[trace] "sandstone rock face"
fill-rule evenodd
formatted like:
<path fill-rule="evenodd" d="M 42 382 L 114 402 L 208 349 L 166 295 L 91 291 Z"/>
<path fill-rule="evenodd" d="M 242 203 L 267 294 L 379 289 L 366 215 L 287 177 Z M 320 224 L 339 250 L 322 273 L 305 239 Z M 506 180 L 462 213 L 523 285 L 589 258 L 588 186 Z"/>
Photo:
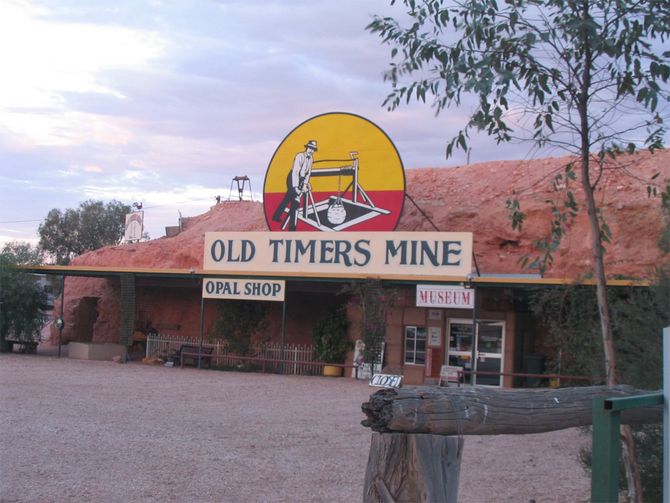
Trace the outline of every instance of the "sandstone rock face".
<path fill-rule="evenodd" d="M 536 272 L 521 268 L 519 258 L 535 252 L 533 242 L 548 235 L 551 212 L 547 200 L 560 200 L 558 194 L 551 189 L 550 182 L 556 174 L 562 172 L 570 159 L 564 157 L 524 161 L 502 161 L 450 168 L 427 168 L 406 170 L 406 191 L 419 208 L 407 199 L 397 231 L 434 231 L 436 226 L 440 231 L 468 231 L 473 233 L 476 263 L 481 274 L 516 274 Z M 663 222 L 660 199 L 648 197 L 647 186 L 653 183 L 659 186 L 670 177 L 670 150 L 650 154 L 646 152 L 621 158 L 622 168 L 602 170 L 596 196 L 604 217 L 612 232 L 612 242 L 606 245 L 605 265 L 608 277 L 648 278 L 664 257 L 656 244 Z M 184 229 L 179 235 L 136 244 L 107 247 L 84 254 L 73 261 L 73 265 L 144 268 L 149 269 L 200 268 L 203 260 L 204 233 L 211 231 L 262 231 L 267 229 L 263 214 L 262 202 L 230 201 L 214 205 L 207 213 L 184 220 Z M 93 341 L 119 341 L 119 285 L 107 279 L 69 277 L 66 282 L 65 303 L 65 320 L 71 320 L 64 332 L 64 340 L 77 338 L 72 330 L 78 315 L 78 306 L 84 296 L 97 298 L 97 317 L 94 321 Z M 570 186 L 582 210 L 571 226 L 554 258 L 554 263 L 546 272 L 546 277 L 577 278 L 591 273 L 591 239 L 582 190 L 575 181 Z M 522 231 L 512 230 L 505 203 L 515 193 L 527 215 Z M 197 306 L 186 306 L 183 314 L 190 324 L 197 324 Z M 168 312 L 176 308 L 172 298 L 161 308 Z"/>

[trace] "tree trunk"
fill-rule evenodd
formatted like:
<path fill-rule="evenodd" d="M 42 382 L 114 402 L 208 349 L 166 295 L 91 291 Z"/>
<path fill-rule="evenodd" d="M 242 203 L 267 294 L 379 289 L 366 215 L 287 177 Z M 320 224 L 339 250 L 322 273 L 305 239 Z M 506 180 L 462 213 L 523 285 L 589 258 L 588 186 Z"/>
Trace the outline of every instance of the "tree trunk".
<path fill-rule="evenodd" d="M 362 408 L 367 417 L 361 424 L 379 432 L 426 433 L 440 435 L 479 435 L 539 433 L 592 424 L 592 402 L 595 397 L 618 397 L 640 395 L 648 392 L 627 386 L 608 387 L 604 386 L 580 387 L 582 388 L 504 390 L 493 388 L 432 388 L 424 387 L 380 390 L 372 395 L 369 402 L 363 403 Z M 662 418 L 662 406 L 624 410 L 621 415 L 622 424 L 643 424 L 660 422 Z"/>
<path fill-rule="evenodd" d="M 595 183 L 591 183 L 590 171 L 591 127 L 588 114 L 591 85 L 591 77 L 593 59 L 589 31 L 586 27 L 591 21 L 590 6 L 589 0 L 582 0 L 583 26 L 582 33 L 583 41 L 583 64 L 578 102 L 580 126 L 581 181 L 587 204 L 587 208 L 591 231 L 591 237 L 596 290 L 601 326 L 601 331 L 605 361 L 605 367 L 608 386 L 615 386 L 617 382 L 616 371 L 616 361 L 610 312 L 606 291 L 606 279 L 604 265 L 601 226 L 594 195 Z M 623 442 L 624 463 L 630 502 L 643 503 L 640 475 L 635 455 L 634 439 L 630 427 L 626 425 L 621 425 L 621 434 Z"/>
<path fill-rule="evenodd" d="M 457 498 L 461 460 L 464 441 L 462 437 L 396 433 L 374 433 L 372 439 L 364 486 L 364 503 L 402 503 L 434 502 L 457 503 Z"/>

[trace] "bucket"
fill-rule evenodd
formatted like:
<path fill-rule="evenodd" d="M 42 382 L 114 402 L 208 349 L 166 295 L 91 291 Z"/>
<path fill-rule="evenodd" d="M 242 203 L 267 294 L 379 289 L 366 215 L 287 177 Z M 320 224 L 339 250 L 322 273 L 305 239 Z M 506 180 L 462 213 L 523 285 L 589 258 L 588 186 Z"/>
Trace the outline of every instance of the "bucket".
<path fill-rule="evenodd" d="M 323 368 L 323 376 L 328 377 L 341 377 L 343 374 L 343 369 L 340 367 L 329 365 L 325 365 Z"/>

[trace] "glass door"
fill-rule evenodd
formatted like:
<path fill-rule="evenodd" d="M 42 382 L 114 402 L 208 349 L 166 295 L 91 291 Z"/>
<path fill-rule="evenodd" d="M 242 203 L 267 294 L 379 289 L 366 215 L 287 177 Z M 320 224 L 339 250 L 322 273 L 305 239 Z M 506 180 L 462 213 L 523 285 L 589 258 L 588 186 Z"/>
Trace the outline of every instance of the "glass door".
<path fill-rule="evenodd" d="M 472 370 L 472 326 L 472 322 L 465 319 L 450 319 L 448 322 L 447 334 L 448 340 L 445 365 L 456 366 L 462 367 L 466 372 Z M 469 384 L 472 383 L 472 374 L 465 374 L 464 378 L 464 382 Z"/>
<path fill-rule="evenodd" d="M 467 371 L 501 372 L 503 367 L 504 322 L 478 320 L 475 345 L 476 349 L 474 356 L 476 360 L 473 366 L 473 341 L 472 320 L 464 319 L 448 319 L 448 349 L 445 364 L 462 367 Z M 494 386 L 502 386 L 502 376 L 481 374 L 472 378 L 470 374 L 465 376 L 465 383 Z"/>
<path fill-rule="evenodd" d="M 477 338 L 477 355 L 476 370 L 488 372 L 502 372 L 503 340 L 503 322 L 488 322 L 484 321 L 478 323 Z M 494 375 L 478 374 L 476 377 L 476 384 L 495 386 L 502 386 L 502 376 Z"/>

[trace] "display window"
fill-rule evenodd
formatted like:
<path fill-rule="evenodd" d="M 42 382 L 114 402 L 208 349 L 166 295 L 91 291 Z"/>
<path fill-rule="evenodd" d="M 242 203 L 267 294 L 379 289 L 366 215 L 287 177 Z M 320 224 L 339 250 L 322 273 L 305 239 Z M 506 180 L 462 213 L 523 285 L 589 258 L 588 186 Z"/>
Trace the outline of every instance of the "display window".
<path fill-rule="evenodd" d="M 426 327 L 410 326 L 405 326 L 405 339 L 404 364 L 425 365 L 426 361 Z"/>

